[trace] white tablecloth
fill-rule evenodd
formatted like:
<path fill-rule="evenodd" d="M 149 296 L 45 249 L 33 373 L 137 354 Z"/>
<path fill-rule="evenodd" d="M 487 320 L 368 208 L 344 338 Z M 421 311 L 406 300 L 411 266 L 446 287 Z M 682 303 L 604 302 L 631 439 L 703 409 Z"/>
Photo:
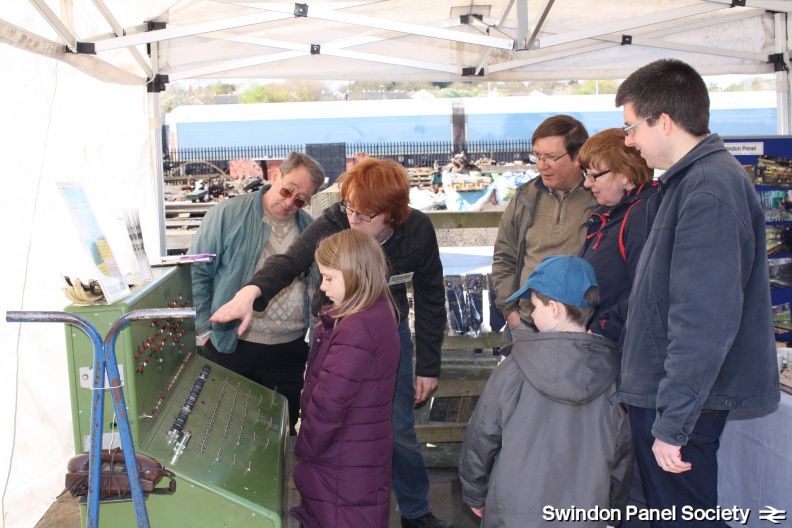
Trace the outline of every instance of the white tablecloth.
<path fill-rule="evenodd" d="M 493 246 L 472 246 L 470 247 L 443 247 L 439 248 L 439 253 L 445 275 L 483 274 L 490 273 L 493 259 Z"/>
<path fill-rule="evenodd" d="M 722 508 L 749 508 L 751 512 L 747 526 L 753 528 L 792 527 L 792 395 L 782 392 L 781 402 L 776 408 L 759 411 L 736 410 L 731 412 L 722 435 L 718 454 L 719 466 L 719 502 Z M 759 518 L 759 512 L 768 506 L 787 511 L 787 519 L 775 524 Z M 734 521 L 729 525 L 735 528 L 742 525 Z"/>

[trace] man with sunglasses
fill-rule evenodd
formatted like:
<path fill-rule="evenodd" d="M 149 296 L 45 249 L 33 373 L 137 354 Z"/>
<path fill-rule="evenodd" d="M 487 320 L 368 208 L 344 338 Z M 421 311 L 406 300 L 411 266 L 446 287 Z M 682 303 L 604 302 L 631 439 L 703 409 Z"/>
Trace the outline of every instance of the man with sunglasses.
<path fill-rule="evenodd" d="M 588 218 L 598 205 L 596 199 L 584 185 L 582 171 L 577 159 L 578 152 L 589 136 L 581 121 L 566 115 L 557 115 L 547 119 L 538 126 L 532 135 L 533 158 L 540 175 L 519 187 L 502 216 L 494 246 L 492 276 L 497 306 L 507 321 L 503 344 L 509 344 L 537 331 L 532 318 L 533 307 L 529 298 L 506 301 L 510 295 L 524 284 L 528 277 L 545 257 L 558 254 L 577 254 L 584 243 Z"/>
<path fill-rule="evenodd" d="M 666 170 L 659 178 L 660 191 L 649 202 L 656 215 L 637 266 L 624 333 L 619 400 L 629 405 L 630 424 L 648 507 L 662 511 L 687 507 L 697 511 L 711 511 L 719 506 L 717 489 L 719 441 L 729 410 L 769 407 L 779 401 L 779 381 L 776 358 L 765 235 L 765 217 L 751 180 L 717 134 L 709 134 L 709 95 L 704 79 L 689 65 L 676 59 L 660 59 L 637 70 L 620 85 L 614 102 L 623 107 L 626 137 L 625 144 L 638 150 L 650 168 Z M 723 521 L 676 520 L 654 523 L 654 527 L 722 527 Z"/>
<path fill-rule="evenodd" d="M 322 167 L 309 156 L 292 151 L 282 163 L 278 172 L 259 191 L 231 198 L 212 207 L 206 215 L 189 249 L 190 254 L 214 253 L 217 257 L 210 263 L 195 263 L 192 268 L 194 300 L 197 311 L 196 330 L 205 357 L 266 387 L 276 389 L 288 399 L 291 434 L 297 434 L 294 428 L 299 417 L 299 402 L 309 347 L 305 340 L 310 318 L 310 300 L 318 275 L 315 270 L 295 280 L 274 299 L 266 311 L 258 312 L 246 332 L 237 336 L 237 324 L 212 323 L 208 319 L 215 310 L 230 300 L 271 255 L 283 253 L 312 222 L 312 217 L 302 209 L 324 183 L 325 177 Z"/>

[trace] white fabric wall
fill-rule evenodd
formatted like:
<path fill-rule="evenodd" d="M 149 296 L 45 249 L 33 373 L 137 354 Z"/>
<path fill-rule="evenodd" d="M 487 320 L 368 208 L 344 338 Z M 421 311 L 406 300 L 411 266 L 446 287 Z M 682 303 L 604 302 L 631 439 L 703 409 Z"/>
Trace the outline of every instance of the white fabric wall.
<path fill-rule="evenodd" d="M 63 63 L 0 44 L 0 106 L 0 165 L 4 181 L 0 210 L 3 256 L 3 290 L 0 296 L 0 478 L 3 527 L 33 527 L 63 488 L 66 463 L 74 453 L 68 383 L 64 323 L 6 323 L 5 316 L 7 310 L 61 311 L 68 302 L 60 289 L 60 274 L 86 279 L 97 277 L 56 183 L 60 181 L 83 182 L 123 272 L 137 271 L 128 238 L 117 215 L 123 207 L 138 207 L 149 256 L 158 257 L 156 184 L 151 167 L 146 91 L 144 86 L 123 86 L 100 82 Z"/>

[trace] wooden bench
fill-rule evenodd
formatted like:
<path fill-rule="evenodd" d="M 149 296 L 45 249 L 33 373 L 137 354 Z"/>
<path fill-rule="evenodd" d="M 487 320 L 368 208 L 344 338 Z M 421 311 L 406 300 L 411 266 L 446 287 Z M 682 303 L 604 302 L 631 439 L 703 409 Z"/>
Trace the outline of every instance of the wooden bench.
<path fill-rule="evenodd" d="M 447 336 L 443 346 L 444 351 L 438 388 L 426 402 L 414 410 L 416 434 L 421 445 L 427 467 L 457 467 L 459 453 L 468 423 L 480 395 L 490 375 L 500 361 L 500 356 L 493 355 L 492 349 L 501 346 L 501 333 L 489 333 L 477 338 L 462 336 Z M 448 348 L 467 344 L 464 348 Z M 481 353 L 474 353 L 474 349 L 480 349 Z"/>

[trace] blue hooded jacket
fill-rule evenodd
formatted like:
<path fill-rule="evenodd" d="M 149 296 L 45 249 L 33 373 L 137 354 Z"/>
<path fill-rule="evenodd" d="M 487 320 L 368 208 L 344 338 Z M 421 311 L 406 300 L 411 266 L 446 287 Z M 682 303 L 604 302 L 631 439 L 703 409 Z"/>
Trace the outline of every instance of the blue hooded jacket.
<path fill-rule="evenodd" d="M 649 215 L 648 201 L 658 190 L 657 182 L 650 182 L 626 191 L 620 203 L 612 207 L 604 206 L 593 212 L 589 220 L 586 240 L 579 255 L 593 265 L 599 286 L 600 304 L 592 319 L 590 326 L 592 333 L 604 336 L 619 343 L 628 311 L 628 300 L 635 275 L 636 268 L 653 219 Z"/>

